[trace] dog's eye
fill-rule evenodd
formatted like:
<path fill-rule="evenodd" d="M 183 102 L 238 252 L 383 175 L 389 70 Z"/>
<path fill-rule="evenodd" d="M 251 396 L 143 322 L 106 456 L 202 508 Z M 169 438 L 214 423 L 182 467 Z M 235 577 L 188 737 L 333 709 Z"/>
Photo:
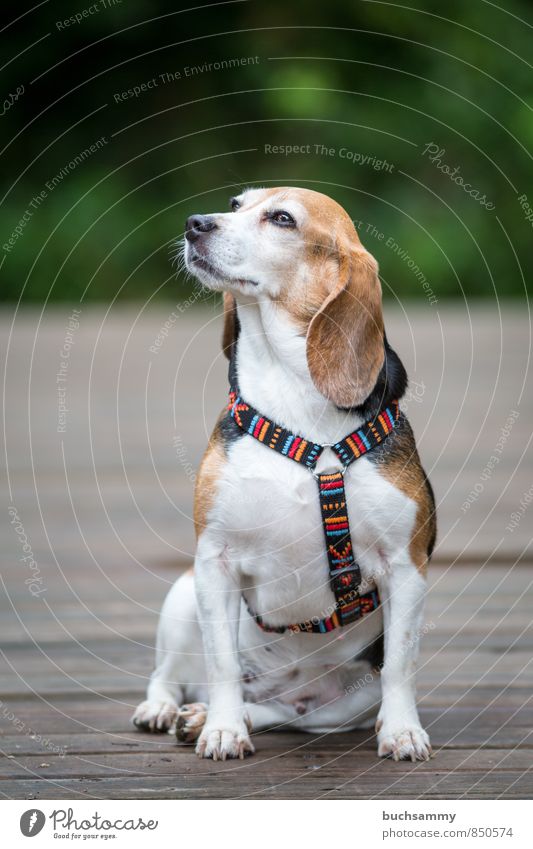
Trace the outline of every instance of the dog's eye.
<path fill-rule="evenodd" d="M 236 211 L 237 210 L 241 207 L 241 203 L 235 198 L 231 198 L 230 201 L 230 206 L 232 211 Z"/>
<path fill-rule="evenodd" d="M 290 227 L 295 227 L 296 225 L 295 219 L 287 212 L 282 210 L 278 210 L 269 214 L 269 219 L 276 224 L 281 226 Z"/>

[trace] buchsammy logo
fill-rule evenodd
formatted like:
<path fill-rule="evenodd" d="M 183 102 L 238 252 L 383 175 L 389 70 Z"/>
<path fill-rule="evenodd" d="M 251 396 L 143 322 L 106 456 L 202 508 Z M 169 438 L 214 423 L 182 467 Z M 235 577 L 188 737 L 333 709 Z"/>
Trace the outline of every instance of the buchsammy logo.
<path fill-rule="evenodd" d="M 46 820 L 45 814 L 41 810 L 35 809 L 30 809 L 23 813 L 20 819 L 20 828 L 23 835 L 27 837 L 32 837 L 38 834 L 42 829 Z"/>

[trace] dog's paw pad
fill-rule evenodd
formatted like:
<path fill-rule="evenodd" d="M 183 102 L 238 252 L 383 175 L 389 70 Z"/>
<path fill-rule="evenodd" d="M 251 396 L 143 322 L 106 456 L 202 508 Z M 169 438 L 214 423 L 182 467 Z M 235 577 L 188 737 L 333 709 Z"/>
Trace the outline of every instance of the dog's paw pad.
<path fill-rule="evenodd" d="M 204 758 L 213 758 L 213 760 L 226 760 L 226 758 L 238 758 L 243 759 L 246 755 L 254 753 L 255 749 L 250 739 L 246 725 L 241 728 L 231 729 L 220 729 L 210 726 L 206 726 L 200 736 L 196 748 L 197 756 Z"/>
<path fill-rule="evenodd" d="M 389 729 L 383 724 L 378 734 L 378 757 L 391 757 L 396 761 L 408 759 L 414 762 L 418 760 L 428 761 L 432 754 L 429 737 L 422 727 L 418 725 L 397 730 Z"/>
<path fill-rule="evenodd" d="M 132 718 L 133 724 L 140 729 L 147 730 L 154 732 L 167 732 L 172 729 L 175 723 L 178 709 L 176 704 L 172 702 L 158 701 L 143 701 L 137 708 Z"/>
<path fill-rule="evenodd" d="M 205 724 L 207 713 L 207 705 L 203 703 L 184 704 L 177 710 L 176 735 L 178 742 L 183 743 L 192 743 L 198 738 Z"/>

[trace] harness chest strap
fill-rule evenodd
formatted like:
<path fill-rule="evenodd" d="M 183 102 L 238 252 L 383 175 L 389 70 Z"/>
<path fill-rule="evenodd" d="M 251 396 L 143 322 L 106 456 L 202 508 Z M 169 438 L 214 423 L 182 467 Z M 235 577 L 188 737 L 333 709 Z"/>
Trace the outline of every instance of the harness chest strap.
<path fill-rule="evenodd" d="M 317 480 L 329 571 L 330 586 L 335 597 L 335 606 L 331 615 L 324 618 L 315 617 L 305 622 L 284 626 L 270 626 L 248 606 L 249 612 L 263 630 L 276 633 L 293 632 L 326 633 L 338 627 L 347 625 L 380 606 L 377 590 L 360 595 L 361 575 L 360 567 L 354 557 L 349 525 L 344 482 L 344 474 L 348 466 L 357 459 L 370 451 L 392 432 L 400 417 L 399 403 L 395 401 L 376 416 L 374 420 L 354 431 L 335 444 L 327 446 L 314 443 L 290 432 L 266 418 L 242 399 L 237 389 L 232 387 L 229 395 L 228 414 L 242 430 L 269 448 L 307 467 Z M 345 467 L 342 471 L 320 474 L 313 472 L 317 462 L 325 447 L 330 447 Z"/>

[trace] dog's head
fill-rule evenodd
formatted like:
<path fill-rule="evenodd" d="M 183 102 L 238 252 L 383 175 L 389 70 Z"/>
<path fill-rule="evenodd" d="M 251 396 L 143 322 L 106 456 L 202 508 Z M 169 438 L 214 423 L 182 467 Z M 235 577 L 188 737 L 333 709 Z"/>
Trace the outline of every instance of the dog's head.
<path fill-rule="evenodd" d="M 362 403 L 373 389 L 383 364 L 385 355 L 380 283 L 376 261 L 362 246 L 350 217 L 336 202 L 323 194 L 298 188 L 250 189 L 231 199 L 231 212 L 192 216 L 187 220 L 185 258 L 187 267 L 206 288 L 225 292 L 225 315 L 224 350 L 229 354 L 235 337 L 235 299 L 242 295 L 273 301 L 306 339 L 307 364 L 314 384 L 321 393 L 338 406 L 351 407 Z"/>

